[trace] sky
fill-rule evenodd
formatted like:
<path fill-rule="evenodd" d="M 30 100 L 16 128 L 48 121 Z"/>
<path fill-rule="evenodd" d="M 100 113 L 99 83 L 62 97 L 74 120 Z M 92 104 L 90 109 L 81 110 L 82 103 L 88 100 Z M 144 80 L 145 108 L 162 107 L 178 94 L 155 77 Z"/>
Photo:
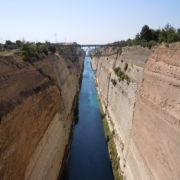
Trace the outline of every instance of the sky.
<path fill-rule="evenodd" d="M 0 22 L 1 26 L 0 31 L 0 43 L 5 42 L 7 40 L 15 41 L 24 39 L 25 41 L 36 42 L 45 42 L 45 40 L 52 42 L 76 42 L 80 44 L 104 44 L 135 37 L 136 34 L 140 32 L 143 26 L 146 25 L 153 29 L 163 28 L 168 23 L 172 25 L 176 29 L 180 28 L 180 0 L 151 0 L 147 1 L 143 0 L 78 0 L 12 0 L 0 0 Z"/>

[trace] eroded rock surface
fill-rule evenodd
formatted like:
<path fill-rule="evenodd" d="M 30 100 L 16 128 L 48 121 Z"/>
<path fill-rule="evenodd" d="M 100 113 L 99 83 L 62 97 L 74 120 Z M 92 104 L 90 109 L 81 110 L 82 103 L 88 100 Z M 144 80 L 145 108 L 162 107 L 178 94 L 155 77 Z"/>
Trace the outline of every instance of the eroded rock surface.
<path fill-rule="evenodd" d="M 27 62 L 23 62 L 20 57 L 18 52 L 5 54 L 1 54 L 0 57 L 0 135 L 0 179 L 4 180 L 7 179 L 57 179 L 61 167 L 64 154 L 67 147 L 70 133 L 74 118 L 74 111 L 77 101 L 77 94 L 79 90 L 79 82 L 83 66 L 83 58 L 82 56 L 73 61 L 57 54 L 55 55 L 51 54 L 43 60 L 35 62 L 31 64 Z M 77 52 L 85 53 L 79 48 L 77 48 Z"/>
<path fill-rule="evenodd" d="M 120 56 L 118 58 L 116 55 L 107 57 L 95 57 L 91 60 L 93 69 L 96 71 L 96 75 L 97 88 L 99 93 L 99 97 L 108 118 L 109 125 L 112 131 L 114 130 L 114 139 L 118 153 L 120 157 L 120 167 L 125 179 L 131 180 L 168 179 L 178 180 L 180 177 L 180 154 L 180 89 L 180 46 L 178 43 L 172 45 L 168 48 L 162 45 L 150 50 L 139 46 L 133 47 L 124 47 Z M 112 71 L 116 67 L 120 67 L 123 72 L 130 78 L 130 84 L 125 80 L 118 81 L 118 76 Z M 127 70 L 124 71 L 125 63 L 129 64 Z M 116 80 L 116 86 L 111 81 L 112 79 Z"/>
<path fill-rule="evenodd" d="M 136 175 L 142 179 L 163 179 L 167 180 L 169 179 L 178 180 L 180 177 L 180 50 L 178 45 L 174 47 L 168 48 L 163 47 L 155 48 L 147 62 L 144 69 L 143 78 L 137 97 L 133 122 L 134 122 L 130 146 L 130 151 L 128 155 L 129 166 L 133 169 L 133 163 L 131 164 L 134 160 L 139 169 L 139 173 L 133 171 L 132 176 L 136 176 Z"/>

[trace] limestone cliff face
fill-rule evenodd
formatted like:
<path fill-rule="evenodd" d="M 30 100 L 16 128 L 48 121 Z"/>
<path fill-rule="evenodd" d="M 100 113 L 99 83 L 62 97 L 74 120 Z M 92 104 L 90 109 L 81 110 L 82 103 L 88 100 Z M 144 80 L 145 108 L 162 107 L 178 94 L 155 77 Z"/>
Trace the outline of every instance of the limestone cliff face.
<path fill-rule="evenodd" d="M 92 66 L 96 71 L 97 88 L 99 92 L 99 96 L 101 101 L 104 106 L 104 110 L 107 115 L 110 128 L 115 131 L 114 139 L 118 153 L 120 157 L 120 167 L 125 179 L 143 180 L 152 179 L 173 179 L 178 180 L 180 177 L 180 154 L 180 133 L 179 135 L 180 126 L 180 46 L 175 44 L 168 48 L 162 46 L 154 48 L 152 51 L 141 47 L 123 47 L 121 56 L 117 58 L 115 56 L 111 58 L 107 57 L 95 58 L 92 59 Z M 112 69 L 115 67 L 120 67 L 130 79 L 130 84 L 125 80 L 119 82 L 117 76 Z M 111 83 L 111 79 L 116 79 L 116 86 Z M 126 62 L 128 66 L 126 72 L 124 69 Z"/>
<path fill-rule="evenodd" d="M 144 68 L 143 79 L 140 88 L 138 92 L 134 116 L 133 120 L 134 124 L 132 132 L 132 136 L 130 144 L 130 151 L 127 158 L 127 162 L 129 162 L 129 166 L 133 169 L 132 176 L 136 176 L 140 179 L 161 179 L 169 180 L 170 179 L 176 180 L 180 179 L 180 46 L 176 46 L 168 48 L 162 47 L 154 49 Z M 139 172 L 132 168 L 134 162 L 136 162 Z M 132 154 L 138 154 L 135 156 Z"/>
<path fill-rule="evenodd" d="M 74 115 L 74 110 L 77 100 L 77 93 L 79 90 L 79 81 L 83 66 L 83 57 L 81 56 L 73 61 L 57 54 L 55 55 L 51 54 L 43 60 L 33 63 L 33 65 L 22 61 L 17 52 L 6 54 L 0 54 L 0 137 L 0 179 L 4 180 L 7 179 L 57 179 L 61 166 L 66 147 L 68 143 L 70 131 L 73 123 Z M 84 53 L 80 48 L 76 48 L 78 52 Z"/>

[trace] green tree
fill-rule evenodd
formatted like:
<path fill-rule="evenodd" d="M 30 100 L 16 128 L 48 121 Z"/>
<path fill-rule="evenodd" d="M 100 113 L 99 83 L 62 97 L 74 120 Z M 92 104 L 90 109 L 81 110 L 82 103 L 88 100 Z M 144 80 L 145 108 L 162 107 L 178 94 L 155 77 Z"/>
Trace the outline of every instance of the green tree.
<path fill-rule="evenodd" d="M 41 53 L 45 53 L 43 54 L 48 55 L 48 51 L 46 45 L 41 45 L 40 48 Z"/>
<path fill-rule="evenodd" d="M 133 41 L 132 42 L 133 45 L 140 45 L 141 37 L 140 39 L 140 35 L 141 34 L 137 33 Z"/>
<path fill-rule="evenodd" d="M 166 32 L 163 28 L 162 30 L 159 34 L 158 41 L 159 43 L 164 42 L 166 42 L 167 36 Z"/>
<path fill-rule="evenodd" d="M 127 45 L 130 46 L 132 46 L 133 42 L 132 44 L 132 39 L 129 38 L 127 41 Z"/>
<path fill-rule="evenodd" d="M 51 45 L 52 46 L 48 46 L 50 47 L 48 48 L 50 52 L 54 54 L 56 51 L 56 50 L 55 46 Z"/>
<path fill-rule="evenodd" d="M 20 40 L 16 40 L 16 45 L 19 47 L 21 47 L 22 43 Z"/>
<path fill-rule="evenodd" d="M 171 29 L 173 28 L 169 23 L 165 25 L 164 30 L 167 32 Z"/>
<path fill-rule="evenodd" d="M 46 46 L 50 46 L 50 42 L 49 41 L 45 41 L 45 44 Z"/>
<path fill-rule="evenodd" d="M 22 44 L 21 49 L 21 54 L 22 58 L 24 61 L 28 61 L 31 62 L 31 58 L 34 57 L 35 57 L 39 58 L 38 54 L 36 50 L 36 47 L 28 43 L 24 43 L 26 44 Z"/>
<path fill-rule="evenodd" d="M 5 43 L 3 47 L 6 49 L 8 47 L 7 43 L 6 45 Z"/>
<path fill-rule="evenodd" d="M 13 45 L 13 42 L 9 41 L 11 40 L 6 40 L 6 43 L 4 44 L 9 45 Z"/>
<path fill-rule="evenodd" d="M 179 30 L 178 28 L 177 33 L 180 34 L 180 29 Z"/>
<path fill-rule="evenodd" d="M 21 51 L 21 56 L 24 62 L 25 61 L 30 61 L 30 58 L 27 51 Z"/>
<path fill-rule="evenodd" d="M 142 41 L 141 39 L 140 45 L 144 47 L 147 47 L 148 45 L 148 44 L 147 40 L 143 39 Z"/>
<path fill-rule="evenodd" d="M 141 32 L 140 33 L 140 37 L 142 41 L 143 39 L 147 41 L 150 41 L 151 39 L 152 33 L 148 26 L 146 25 L 145 24 L 142 28 Z"/>
<path fill-rule="evenodd" d="M 135 37 L 135 40 L 138 41 L 140 40 L 140 34 L 138 32 Z"/>
<path fill-rule="evenodd" d="M 178 41 L 177 40 L 176 30 L 173 28 L 171 29 L 167 32 L 167 42 L 170 43 Z"/>
<path fill-rule="evenodd" d="M 166 42 L 171 43 L 177 41 L 177 37 L 175 28 L 169 24 L 168 24 L 166 25 L 165 25 L 164 29 L 165 29 L 167 37 Z"/>
<path fill-rule="evenodd" d="M 149 41 L 148 46 L 150 49 L 153 45 L 154 46 L 157 44 L 156 41 L 152 40 L 150 41 Z"/>
<path fill-rule="evenodd" d="M 168 23 L 169 24 L 165 25 L 164 29 L 162 29 L 162 30 L 159 34 L 159 40 L 160 44 L 161 42 L 165 42 L 170 43 L 178 41 L 179 37 L 178 39 L 178 33 L 176 33 L 176 29 Z"/>
<path fill-rule="evenodd" d="M 180 40 L 180 29 L 177 30 L 177 36 L 179 42 Z"/>
<path fill-rule="evenodd" d="M 151 35 L 152 33 L 151 40 L 157 41 L 155 42 L 158 42 L 158 38 L 161 31 L 158 29 L 159 30 L 155 30 L 151 29 Z"/>

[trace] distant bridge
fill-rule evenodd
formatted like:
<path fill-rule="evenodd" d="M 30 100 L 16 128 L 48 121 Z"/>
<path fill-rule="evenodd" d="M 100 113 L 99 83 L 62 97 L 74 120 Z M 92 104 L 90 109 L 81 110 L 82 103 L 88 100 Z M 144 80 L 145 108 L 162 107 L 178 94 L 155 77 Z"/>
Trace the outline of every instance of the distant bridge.
<path fill-rule="evenodd" d="M 66 47 L 70 46 L 74 46 L 87 47 L 116 47 L 120 45 L 112 44 L 77 44 L 73 43 L 71 44 L 60 44 L 58 45 Z"/>
<path fill-rule="evenodd" d="M 72 50 L 73 50 L 73 47 L 80 47 L 84 49 L 86 53 L 86 57 L 91 57 L 95 56 L 97 57 L 106 56 L 119 55 L 121 52 L 121 47 L 123 47 L 119 44 L 79 44 L 73 43 L 71 44 L 58 44 L 58 46 L 59 48 L 64 50 L 68 48 Z M 63 54 L 68 56 L 69 52 L 65 51 L 67 52 L 62 52 Z M 111 50 L 108 49 L 108 47 L 111 47 Z M 90 52 L 92 53 L 89 53 Z"/>

